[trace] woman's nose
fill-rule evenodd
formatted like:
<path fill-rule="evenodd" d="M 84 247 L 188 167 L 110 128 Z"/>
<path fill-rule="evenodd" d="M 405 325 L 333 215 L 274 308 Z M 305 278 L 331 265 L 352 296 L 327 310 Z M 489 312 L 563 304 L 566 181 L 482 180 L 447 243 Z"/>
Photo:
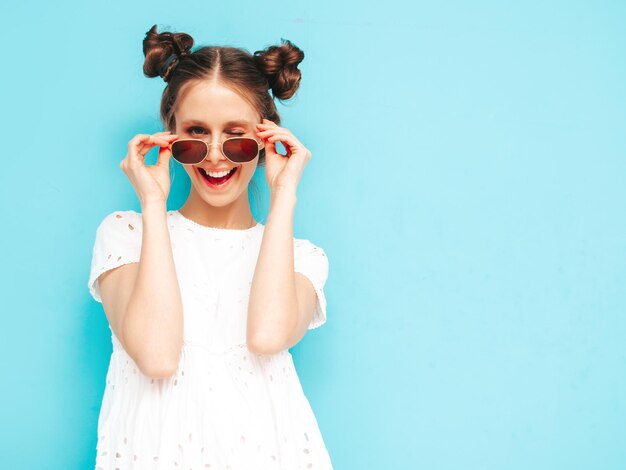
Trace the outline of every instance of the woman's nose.
<path fill-rule="evenodd" d="M 221 143 L 207 143 L 208 149 L 208 153 L 205 159 L 208 159 L 211 163 L 216 164 L 220 161 L 226 158 L 222 155 L 221 148 Z"/>

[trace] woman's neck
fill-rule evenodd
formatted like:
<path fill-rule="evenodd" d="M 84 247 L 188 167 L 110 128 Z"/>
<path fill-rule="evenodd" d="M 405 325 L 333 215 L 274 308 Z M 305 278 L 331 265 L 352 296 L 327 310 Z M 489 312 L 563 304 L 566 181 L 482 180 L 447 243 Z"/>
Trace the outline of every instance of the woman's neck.
<path fill-rule="evenodd" d="M 246 191 L 240 197 L 227 206 L 212 206 L 198 196 L 196 192 L 192 190 L 187 200 L 178 211 L 185 217 L 201 225 L 218 228 L 233 229 L 247 229 L 255 226 L 256 222 L 251 212 Z"/>

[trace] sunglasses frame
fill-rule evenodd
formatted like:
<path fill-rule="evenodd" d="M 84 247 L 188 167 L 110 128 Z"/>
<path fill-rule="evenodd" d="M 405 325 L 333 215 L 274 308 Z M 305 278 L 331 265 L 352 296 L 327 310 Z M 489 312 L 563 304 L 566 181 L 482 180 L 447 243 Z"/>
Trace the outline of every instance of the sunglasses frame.
<path fill-rule="evenodd" d="M 217 143 L 223 156 L 231 162 L 237 164 L 247 163 L 253 160 L 259 156 L 262 158 L 264 156 L 265 152 L 263 141 L 259 141 L 252 137 L 238 136 L 229 138 Z M 202 139 L 192 138 L 185 138 L 181 139 L 177 139 L 169 145 L 172 152 L 172 157 L 178 162 L 184 165 L 197 165 L 203 162 L 208 156 L 211 146 L 216 144 L 210 143 Z M 240 139 L 254 140 L 257 144 L 257 155 L 250 160 L 243 162 L 237 162 L 230 159 L 224 151 L 224 144 L 229 141 L 236 140 L 242 140 Z M 206 151 L 202 159 L 195 163 L 184 163 L 177 159 L 174 155 L 172 147 L 176 142 L 195 141 L 204 143 L 206 147 Z"/>

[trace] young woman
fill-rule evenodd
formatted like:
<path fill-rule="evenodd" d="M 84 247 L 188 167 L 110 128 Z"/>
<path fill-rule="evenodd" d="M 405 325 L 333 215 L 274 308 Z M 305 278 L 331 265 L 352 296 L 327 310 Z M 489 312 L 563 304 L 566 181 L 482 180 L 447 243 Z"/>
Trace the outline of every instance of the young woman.
<path fill-rule="evenodd" d="M 312 153 L 287 129 L 282 126 L 273 100 L 292 98 L 299 85 L 303 51 L 288 41 L 251 54 L 240 48 L 209 46 L 192 51 L 193 39 L 186 33 L 158 33 L 154 25 L 143 40 L 144 72 L 149 77 L 161 76 L 167 82 L 159 109 L 166 132 L 135 135 L 128 144 L 128 153 L 119 165 L 134 187 L 141 204 L 141 213 L 130 210 L 109 213 L 96 230 L 89 286 L 92 296 L 102 303 L 112 332 L 113 348 L 98 425 L 96 468 L 101 469 L 331 469 L 331 462 L 312 409 L 303 392 L 289 351 L 309 330 L 326 322 L 326 302 L 323 290 L 329 269 L 325 252 L 308 240 L 293 238 L 293 219 L 298 181 Z M 258 165 L 263 165 L 271 193 L 269 213 L 265 225 L 254 220 L 248 201 L 248 185 Z M 170 156 L 182 164 L 192 183 L 187 200 L 178 211 L 165 209 L 170 187 Z M 146 152 L 158 145 L 158 162 L 150 167 L 143 164 Z M 279 140 L 287 154 L 276 152 Z"/>

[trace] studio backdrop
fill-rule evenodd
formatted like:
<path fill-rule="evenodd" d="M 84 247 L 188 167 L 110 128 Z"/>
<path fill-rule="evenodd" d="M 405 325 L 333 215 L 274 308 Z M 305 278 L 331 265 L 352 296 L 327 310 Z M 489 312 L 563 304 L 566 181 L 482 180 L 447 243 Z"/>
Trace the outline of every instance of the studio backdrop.
<path fill-rule="evenodd" d="M 304 51 L 301 88 L 293 101 L 278 104 L 283 122 L 313 153 L 298 187 L 294 234 L 324 248 L 329 260 L 327 323 L 309 333 L 290 351 L 336 469 L 481 470 L 617 470 L 626 468 L 626 208 L 626 4 L 621 1 L 430 2 L 420 1 L 305 2 L 126 1 L 94 2 L 5 2 L 0 8 L 3 52 L 0 79 L 2 134 L 1 208 L 2 280 L 0 468 L 13 469 L 91 469 L 95 461 L 97 422 L 111 349 L 111 334 L 102 306 L 90 297 L 87 284 L 96 228 L 106 214 L 116 210 L 141 210 L 135 192 L 119 165 L 134 134 L 163 131 L 157 114 L 164 81 L 143 76 L 142 39 L 153 23 L 161 30 L 190 32 L 198 45 L 233 45 L 253 52 L 288 38 Z M 263 170 L 258 170 L 250 197 L 255 217 L 264 224 L 270 202 Z M 185 199 L 190 185 L 186 173 L 173 161 L 168 209 L 177 209 Z M 147 156 L 149 164 L 156 162 L 156 149 Z"/>

